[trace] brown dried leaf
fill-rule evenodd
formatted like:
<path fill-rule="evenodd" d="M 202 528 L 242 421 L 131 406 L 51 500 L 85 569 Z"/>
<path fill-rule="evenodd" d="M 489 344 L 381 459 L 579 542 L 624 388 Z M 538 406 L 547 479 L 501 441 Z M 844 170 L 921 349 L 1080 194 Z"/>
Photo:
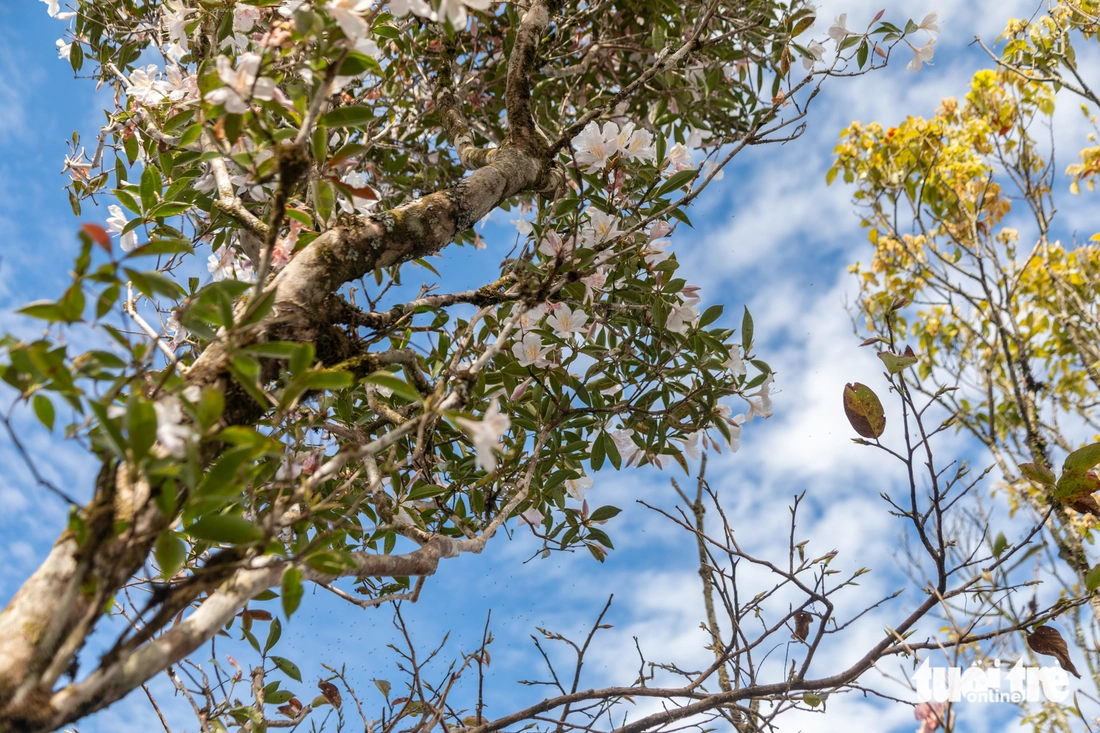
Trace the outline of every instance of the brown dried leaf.
<path fill-rule="evenodd" d="M 340 708 L 342 701 L 340 693 L 337 687 L 330 682 L 323 680 L 319 680 L 318 687 L 327 701 L 335 707 Z"/>
<path fill-rule="evenodd" d="M 1100 518 L 1100 505 L 1090 492 L 1081 494 L 1074 495 L 1062 500 L 1062 503 L 1081 514 L 1090 515 Z"/>
<path fill-rule="evenodd" d="M 277 712 L 292 720 L 296 718 L 303 707 L 301 702 L 296 698 L 291 698 L 287 703 L 277 708 Z"/>
<path fill-rule="evenodd" d="M 1049 626 L 1040 626 L 1026 637 L 1027 644 L 1035 653 L 1055 657 L 1062 668 L 1080 679 L 1080 675 L 1071 661 L 1066 642 L 1057 630 Z"/>
<path fill-rule="evenodd" d="M 799 611 L 794 614 L 795 629 L 793 636 L 801 641 L 805 642 L 809 634 L 810 627 L 812 620 L 812 615 L 805 611 Z"/>

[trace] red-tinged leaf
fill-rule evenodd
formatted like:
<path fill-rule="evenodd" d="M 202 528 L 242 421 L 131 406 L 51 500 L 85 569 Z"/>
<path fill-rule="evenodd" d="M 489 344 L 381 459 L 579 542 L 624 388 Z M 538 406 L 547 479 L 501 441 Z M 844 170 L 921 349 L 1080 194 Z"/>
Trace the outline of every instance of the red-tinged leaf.
<path fill-rule="evenodd" d="M 863 341 L 858 347 L 863 347 L 871 345 L 885 340 L 880 337 L 872 337 Z"/>
<path fill-rule="evenodd" d="M 873 49 L 875 54 L 884 59 L 888 58 L 886 52 L 881 49 L 878 45 L 873 45 Z"/>
<path fill-rule="evenodd" d="M 871 22 L 873 24 L 879 21 L 883 16 L 885 12 L 885 9 L 882 9 L 876 14 Z"/>
<path fill-rule="evenodd" d="M 371 187 L 361 187 L 359 188 L 350 186 L 334 176 L 328 176 L 328 180 L 339 189 L 346 194 L 360 198 L 374 201 L 379 199 L 377 194 Z"/>
<path fill-rule="evenodd" d="M 110 255 L 112 248 L 111 240 L 109 233 L 102 227 L 97 224 L 91 223 L 83 223 L 80 228 L 97 244 Z"/>

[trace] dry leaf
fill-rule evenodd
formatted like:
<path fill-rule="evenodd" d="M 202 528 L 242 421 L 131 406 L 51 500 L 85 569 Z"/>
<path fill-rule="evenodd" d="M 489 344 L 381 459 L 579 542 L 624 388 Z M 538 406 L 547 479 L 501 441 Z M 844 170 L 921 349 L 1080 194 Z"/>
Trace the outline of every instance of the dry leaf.
<path fill-rule="evenodd" d="M 801 641 L 805 642 L 808 636 L 812 619 L 812 615 L 805 611 L 799 611 L 794 614 L 795 628 L 793 636 Z"/>
<path fill-rule="evenodd" d="M 342 701 L 341 696 L 337 687 L 330 682 L 323 680 L 319 680 L 318 687 L 327 701 L 335 707 L 340 708 Z"/>
<path fill-rule="evenodd" d="M 291 698 L 287 703 L 277 708 L 278 712 L 291 720 L 296 719 L 302 708 L 302 703 L 296 698 Z"/>
<path fill-rule="evenodd" d="M 1026 637 L 1027 644 L 1035 653 L 1055 657 L 1063 669 L 1069 672 L 1080 680 L 1081 676 L 1074 666 L 1070 658 L 1067 645 L 1065 641 L 1057 630 L 1049 626 L 1040 626 Z"/>

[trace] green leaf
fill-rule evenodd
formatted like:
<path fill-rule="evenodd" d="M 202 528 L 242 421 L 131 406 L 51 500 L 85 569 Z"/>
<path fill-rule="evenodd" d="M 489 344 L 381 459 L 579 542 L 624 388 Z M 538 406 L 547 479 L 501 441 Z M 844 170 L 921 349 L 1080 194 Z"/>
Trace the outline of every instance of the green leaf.
<path fill-rule="evenodd" d="M 263 539 L 264 531 L 256 524 L 242 517 L 234 515 L 206 515 L 185 530 L 187 534 L 196 539 L 210 542 L 240 544 L 249 544 Z"/>
<path fill-rule="evenodd" d="M 164 218 L 178 215 L 192 208 L 193 204 L 188 202 L 176 201 L 167 201 L 154 206 L 146 215 L 147 218 L 152 219 Z"/>
<path fill-rule="evenodd" d="M 290 567 L 284 573 L 282 579 L 282 606 L 288 620 L 299 606 L 304 592 L 302 584 L 302 576 L 301 571 L 296 568 Z"/>
<path fill-rule="evenodd" d="M 593 442 L 590 460 L 591 468 L 593 472 L 600 470 L 605 460 L 606 452 L 605 441 L 608 439 L 605 433 L 601 431 Z"/>
<path fill-rule="evenodd" d="M 1090 569 L 1089 570 L 1086 575 L 1085 580 L 1086 587 L 1089 592 L 1093 591 L 1100 587 L 1100 564 Z"/>
<path fill-rule="evenodd" d="M 335 390 L 347 388 L 354 383 L 354 378 L 350 373 L 337 370 L 315 370 L 306 372 L 301 379 L 309 389 L 326 390 Z"/>
<path fill-rule="evenodd" d="M 355 566 L 347 553 L 331 550 L 323 550 L 315 553 L 306 558 L 307 563 L 314 569 L 324 574 L 336 576 L 340 575 L 345 571 Z"/>
<path fill-rule="evenodd" d="M 618 515 L 622 510 L 613 506 L 602 506 L 593 511 L 589 517 L 589 521 L 594 522 L 606 521 Z"/>
<path fill-rule="evenodd" d="M 391 683 L 385 680 L 373 679 L 372 681 L 376 687 L 384 696 L 388 700 L 391 688 Z"/>
<path fill-rule="evenodd" d="M 44 300 L 35 301 L 20 309 L 17 312 L 31 317 L 52 322 L 63 320 L 62 312 L 58 304 L 52 301 Z"/>
<path fill-rule="evenodd" d="M 680 171 L 670 176 L 666 182 L 656 189 L 656 191 L 652 194 L 652 198 L 661 198 L 670 193 L 681 188 L 696 177 L 697 171 L 693 169 Z"/>
<path fill-rule="evenodd" d="M 907 349 L 907 353 L 903 355 L 899 355 L 886 351 L 878 352 L 877 355 L 883 362 L 886 367 L 889 374 L 893 375 L 917 363 L 919 358 L 913 354 L 911 349 Z"/>
<path fill-rule="evenodd" d="M 1034 482 L 1045 486 L 1052 487 L 1056 485 L 1056 478 L 1053 472 L 1044 466 L 1034 463 L 1023 463 L 1018 465 L 1021 473 L 1024 477 Z"/>
<path fill-rule="evenodd" d="M 168 254 L 169 255 L 182 253 L 193 254 L 194 249 L 190 242 L 182 239 L 155 239 L 144 245 L 137 247 L 126 255 L 126 258 L 131 258 L 143 256 Z"/>
<path fill-rule="evenodd" d="M 384 371 L 379 371 L 373 373 L 364 379 L 363 381 L 389 389 L 395 394 L 411 401 L 419 402 L 422 399 L 418 392 L 410 385 L 390 372 Z"/>
<path fill-rule="evenodd" d="M 147 165 L 144 170 L 141 177 L 139 191 L 141 199 L 143 210 L 148 211 L 155 207 L 158 202 L 161 187 L 160 182 L 160 177 L 152 165 Z"/>
<path fill-rule="evenodd" d="M 166 532 L 157 538 L 154 549 L 154 555 L 163 577 L 166 581 L 174 575 L 182 565 L 186 556 L 187 545 L 175 532 Z"/>
<path fill-rule="evenodd" d="M 700 328 L 704 328 L 715 321 L 722 315 L 724 308 L 722 305 L 715 305 L 710 307 L 704 312 L 700 318 L 699 325 Z"/>
<path fill-rule="evenodd" d="M 1100 443 L 1093 443 L 1071 453 L 1067 456 L 1063 464 L 1063 471 L 1066 471 L 1079 468 L 1091 469 L 1100 463 Z"/>
<path fill-rule="evenodd" d="M 122 268 L 133 284 L 142 294 L 151 299 L 158 294 L 174 299 L 184 298 L 185 293 L 182 287 L 174 281 L 157 272 L 152 271 L 144 272 L 139 272 L 130 268 Z"/>
<path fill-rule="evenodd" d="M 281 636 L 281 624 L 278 618 L 274 618 L 271 623 L 268 636 L 264 646 L 264 655 L 277 643 Z"/>
<path fill-rule="evenodd" d="M 33 401 L 33 407 L 36 415 L 40 421 L 48 430 L 52 431 L 55 419 L 55 409 L 51 400 L 44 395 L 40 394 L 35 394 Z"/>
<path fill-rule="evenodd" d="M 822 704 L 822 698 L 815 694 L 807 692 L 803 696 L 803 701 L 808 705 L 815 708 Z"/>
<path fill-rule="evenodd" d="M 157 421 L 155 410 L 152 403 L 134 394 L 129 400 L 127 412 L 127 433 L 135 462 L 140 462 L 148 453 L 156 439 Z"/>
<path fill-rule="evenodd" d="M 754 334 L 754 327 L 753 320 L 750 313 L 745 306 L 741 328 L 741 343 L 744 354 L 748 354 L 752 346 Z"/>
<path fill-rule="evenodd" d="M 302 680 L 300 670 L 294 663 L 287 659 L 282 657 L 272 655 L 270 659 L 276 666 L 279 669 L 296 681 L 301 682 Z"/>
<path fill-rule="evenodd" d="M 995 558 L 999 558 L 1007 546 L 1007 540 L 1003 532 L 1000 532 L 994 540 L 992 547 L 992 552 Z"/>
<path fill-rule="evenodd" d="M 373 112 L 369 107 L 357 106 L 349 106 L 335 109 L 321 116 L 317 124 L 329 127 L 360 127 L 372 121 L 375 117 Z"/>

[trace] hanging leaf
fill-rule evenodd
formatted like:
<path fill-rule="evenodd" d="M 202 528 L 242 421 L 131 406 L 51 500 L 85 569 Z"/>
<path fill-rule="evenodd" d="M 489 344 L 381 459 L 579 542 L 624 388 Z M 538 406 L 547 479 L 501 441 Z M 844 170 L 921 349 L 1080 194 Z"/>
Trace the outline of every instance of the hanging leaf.
<path fill-rule="evenodd" d="M 881 402 L 875 393 L 868 387 L 860 383 L 845 385 L 843 397 L 845 413 L 853 429 L 861 436 L 868 439 L 876 439 L 881 436 L 885 428 L 885 415 Z"/>

